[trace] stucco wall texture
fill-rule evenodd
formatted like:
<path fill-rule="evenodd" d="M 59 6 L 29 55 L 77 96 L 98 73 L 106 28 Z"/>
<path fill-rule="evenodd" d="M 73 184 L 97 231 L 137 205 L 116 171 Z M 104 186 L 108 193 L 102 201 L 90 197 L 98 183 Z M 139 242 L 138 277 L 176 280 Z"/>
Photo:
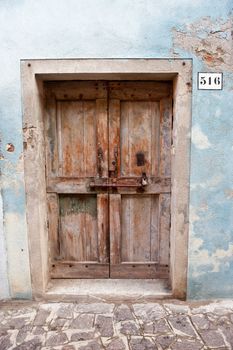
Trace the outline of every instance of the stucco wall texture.
<path fill-rule="evenodd" d="M 162 0 L 39 0 L 0 0 L 0 6 L 0 157 L 1 177 L 0 228 L 0 298 L 31 298 L 31 287 L 27 232 L 25 212 L 25 196 L 22 151 L 22 115 L 21 102 L 20 59 L 27 58 L 133 58 L 137 57 L 144 58 L 192 58 L 193 62 L 192 132 L 191 163 L 190 214 L 188 288 L 188 299 L 203 299 L 233 296 L 233 190 L 232 178 L 233 170 L 233 89 L 232 0 Z M 197 75 L 198 71 L 223 72 L 224 86 L 222 91 L 197 91 Z"/>

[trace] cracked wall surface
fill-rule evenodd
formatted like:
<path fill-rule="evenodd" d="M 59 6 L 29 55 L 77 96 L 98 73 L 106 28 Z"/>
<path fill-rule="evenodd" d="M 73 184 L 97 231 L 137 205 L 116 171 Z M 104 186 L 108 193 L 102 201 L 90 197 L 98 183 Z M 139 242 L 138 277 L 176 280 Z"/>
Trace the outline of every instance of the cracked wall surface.
<path fill-rule="evenodd" d="M 233 102 L 232 2 L 228 0 L 208 0 L 204 2 L 200 0 L 166 0 L 162 2 L 150 0 L 98 0 L 71 0 L 67 3 L 63 0 L 56 0 L 35 2 L 28 0 L 7 1 L 3 0 L 0 3 L 0 21 L 1 25 L 0 38 L 1 47 L 0 56 L 0 120 L 1 136 L 0 155 L 1 177 L 1 190 L 3 201 L 3 218 L 0 233 L 0 246 L 4 252 L 0 262 L 1 280 L 0 297 L 15 297 L 30 298 L 31 292 L 27 229 L 25 213 L 25 201 L 24 178 L 22 153 L 23 149 L 20 72 L 20 58 L 33 58 L 124 57 L 156 57 L 161 58 L 176 57 L 193 59 L 192 127 L 190 211 L 188 298 L 203 298 L 230 297 L 233 292 L 233 208 L 232 204 L 233 142 L 233 120 L 232 116 Z M 223 91 L 197 91 L 197 72 L 215 72 L 223 72 L 224 86 Z"/>

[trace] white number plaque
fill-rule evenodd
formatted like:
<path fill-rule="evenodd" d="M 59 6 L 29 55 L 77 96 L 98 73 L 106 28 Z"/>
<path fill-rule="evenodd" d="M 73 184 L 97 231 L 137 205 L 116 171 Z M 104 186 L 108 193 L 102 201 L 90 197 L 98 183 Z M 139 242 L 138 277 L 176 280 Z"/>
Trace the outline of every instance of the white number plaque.
<path fill-rule="evenodd" d="M 222 90 L 223 86 L 223 74 L 221 73 L 203 73 L 199 72 L 198 75 L 198 89 L 201 90 Z"/>

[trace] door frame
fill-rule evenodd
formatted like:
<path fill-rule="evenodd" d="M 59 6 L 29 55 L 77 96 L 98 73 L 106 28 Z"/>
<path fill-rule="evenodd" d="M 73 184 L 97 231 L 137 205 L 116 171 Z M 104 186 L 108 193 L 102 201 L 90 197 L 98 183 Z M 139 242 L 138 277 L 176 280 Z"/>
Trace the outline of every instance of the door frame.
<path fill-rule="evenodd" d="M 51 80 L 173 80 L 173 141 L 171 163 L 172 169 L 171 182 L 172 186 L 171 197 L 171 226 L 170 249 L 170 278 L 172 297 L 182 299 L 186 298 L 187 284 L 188 253 L 189 211 L 189 186 L 190 148 L 192 81 L 192 59 L 140 59 L 29 59 L 21 60 L 21 75 L 23 111 L 24 161 L 26 200 L 27 229 L 29 245 L 29 253 L 33 298 L 45 297 L 49 281 L 48 261 L 49 257 L 48 244 L 48 235 L 46 189 L 45 162 L 44 117 L 44 99 L 43 82 Z"/>

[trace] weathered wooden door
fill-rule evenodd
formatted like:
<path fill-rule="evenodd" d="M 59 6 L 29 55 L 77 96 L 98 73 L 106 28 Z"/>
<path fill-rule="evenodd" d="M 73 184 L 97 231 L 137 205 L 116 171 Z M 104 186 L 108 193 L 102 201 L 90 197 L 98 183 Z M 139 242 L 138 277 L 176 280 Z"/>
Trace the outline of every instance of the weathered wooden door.
<path fill-rule="evenodd" d="M 171 85 L 167 82 L 84 82 L 46 82 L 46 110 L 45 121 L 47 180 L 48 220 L 50 248 L 50 268 L 51 278 L 167 278 L 169 269 L 171 165 L 172 110 Z"/>

